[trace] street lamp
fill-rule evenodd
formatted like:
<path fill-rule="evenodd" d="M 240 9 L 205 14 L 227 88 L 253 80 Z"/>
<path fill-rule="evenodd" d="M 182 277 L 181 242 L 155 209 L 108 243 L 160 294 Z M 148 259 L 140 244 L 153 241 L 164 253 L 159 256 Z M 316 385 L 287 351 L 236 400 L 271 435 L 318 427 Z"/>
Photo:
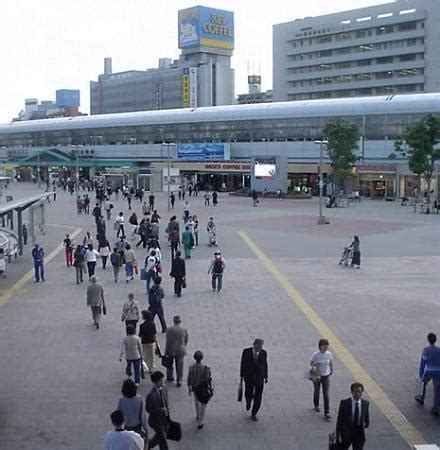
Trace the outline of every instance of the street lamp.
<path fill-rule="evenodd" d="M 318 224 L 325 224 L 327 223 L 324 215 L 323 214 L 323 188 L 324 184 L 323 177 L 323 151 L 324 145 L 328 145 L 328 141 L 326 140 L 316 140 L 315 143 L 320 145 L 319 171 L 319 215 Z"/>
<path fill-rule="evenodd" d="M 176 145 L 173 143 L 167 143 L 163 142 L 161 145 L 161 150 L 165 146 L 167 149 L 167 187 L 168 199 L 167 203 L 168 207 L 168 211 L 172 210 L 171 209 L 170 198 L 171 190 L 170 192 L 171 186 L 170 165 L 170 147 Z"/>

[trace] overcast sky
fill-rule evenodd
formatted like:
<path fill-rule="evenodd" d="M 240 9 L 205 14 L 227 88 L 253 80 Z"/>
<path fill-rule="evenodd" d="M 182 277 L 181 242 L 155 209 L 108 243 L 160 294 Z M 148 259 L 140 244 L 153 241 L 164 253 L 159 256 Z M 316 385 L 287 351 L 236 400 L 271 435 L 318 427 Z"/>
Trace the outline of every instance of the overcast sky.
<path fill-rule="evenodd" d="M 81 89 L 81 111 L 89 113 L 89 80 L 96 80 L 98 75 L 103 72 L 103 58 L 110 55 L 113 59 L 113 72 L 156 67 L 159 57 L 178 58 L 177 37 L 177 10 L 199 4 L 235 11 L 235 48 L 232 64 L 235 69 L 236 94 L 247 91 L 248 65 L 263 76 L 263 89 L 272 88 L 272 25 L 308 16 L 313 16 L 388 2 L 384 0 L 230 0 L 9 0 L 0 0 L 0 28 L 2 37 L 0 41 L 0 122 L 7 122 L 24 108 L 24 98 L 35 97 L 41 101 L 55 99 L 55 89 L 68 88 Z"/>

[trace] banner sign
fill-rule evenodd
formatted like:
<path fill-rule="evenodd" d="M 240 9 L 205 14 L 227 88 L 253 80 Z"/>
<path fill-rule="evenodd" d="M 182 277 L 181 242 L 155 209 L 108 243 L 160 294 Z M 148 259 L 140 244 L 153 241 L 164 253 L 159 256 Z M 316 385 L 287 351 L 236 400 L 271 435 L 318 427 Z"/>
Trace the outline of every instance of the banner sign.
<path fill-rule="evenodd" d="M 177 143 L 177 159 L 183 161 L 222 161 L 230 159 L 230 144 L 224 143 L 202 143 L 198 144 L 194 143 Z"/>

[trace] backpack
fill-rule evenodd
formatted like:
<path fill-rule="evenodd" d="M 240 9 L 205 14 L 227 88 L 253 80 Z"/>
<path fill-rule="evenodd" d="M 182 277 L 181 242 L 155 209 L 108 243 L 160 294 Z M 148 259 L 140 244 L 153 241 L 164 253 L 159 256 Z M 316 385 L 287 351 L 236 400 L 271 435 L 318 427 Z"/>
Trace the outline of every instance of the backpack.
<path fill-rule="evenodd" d="M 223 273 L 223 263 L 221 258 L 216 258 L 213 265 L 213 273 L 214 273 L 218 274 Z"/>
<path fill-rule="evenodd" d="M 152 286 L 149 291 L 148 298 L 148 299 L 150 306 L 159 306 L 161 303 L 161 294 L 160 289 L 156 286 Z"/>
<path fill-rule="evenodd" d="M 119 254 L 114 252 L 110 256 L 111 263 L 112 265 L 117 267 L 121 266 L 121 258 Z"/>

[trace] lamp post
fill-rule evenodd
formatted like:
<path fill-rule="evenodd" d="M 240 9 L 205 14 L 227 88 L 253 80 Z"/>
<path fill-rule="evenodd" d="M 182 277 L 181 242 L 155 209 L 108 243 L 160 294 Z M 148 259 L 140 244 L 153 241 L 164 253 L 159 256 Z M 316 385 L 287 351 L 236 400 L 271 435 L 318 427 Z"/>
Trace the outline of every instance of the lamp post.
<path fill-rule="evenodd" d="M 323 188 L 324 184 L 323 177 L 323 153 L 324 145 L 328 144 L 328 140 L 318 140 L 314 143 L 320 145 L 319 169 L 319 213 L 318 224 L 327 224 L 326 219 L 323 213 Z"/>
<path fill-rule="evenodd" d="M 42 186 L 41 185 L 40 172 L 40 149 L 38 149 L 37 158 L 37 179 L 38 187 Z"/>
<path fill-rule="evenodd" d="M 172 210 L 171 209 L 170 199 L 171 189 L 170 165 L 170 147 L 176 145 L 173 143 L 167 143 L 163 142 L 161 146 L 161 150 L 164 146 L 167 148 L 167 186 L 168 202 L 167 200 L 168 211 Z"/>

